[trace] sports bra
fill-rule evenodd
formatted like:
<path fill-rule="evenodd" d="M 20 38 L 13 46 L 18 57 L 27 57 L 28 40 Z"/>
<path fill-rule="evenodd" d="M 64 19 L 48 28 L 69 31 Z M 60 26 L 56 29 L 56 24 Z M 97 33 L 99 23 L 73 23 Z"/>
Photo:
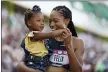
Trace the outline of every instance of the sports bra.
<path fill-rule="evenodd" d="M 49 53 L 47 54 L 51 56 L 49 56 L 49 60 L 50 64 L 49 62 L 50 66 L 63 67 L 67 69 L 68 71 L 69 69 L 69 61 L 67 53 L 64 42 L 62 41 L 63 42 L 59 41 L 58 42 L 55 38 L 52 38 L 44 40 L 45 41 L 45 45 L 48 49 Z"/>

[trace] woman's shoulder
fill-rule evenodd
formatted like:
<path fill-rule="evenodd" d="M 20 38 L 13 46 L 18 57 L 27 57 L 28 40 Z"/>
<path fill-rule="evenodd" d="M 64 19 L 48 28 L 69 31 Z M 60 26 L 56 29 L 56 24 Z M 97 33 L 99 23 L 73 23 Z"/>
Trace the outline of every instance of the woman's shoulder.
<path fill-rule="evenodd" d="M 84 43 L 83 40 L 77 37 L 73 37 L 74 42 L 83 44 Z"/>
<path fill-rule="evenodd" d="M 84 43 L 82 39 L 75 37 L 73 37 L 73 40 L 75 41 L 73 41 L 76 48 L 81 51 L 84 51 Z"/>

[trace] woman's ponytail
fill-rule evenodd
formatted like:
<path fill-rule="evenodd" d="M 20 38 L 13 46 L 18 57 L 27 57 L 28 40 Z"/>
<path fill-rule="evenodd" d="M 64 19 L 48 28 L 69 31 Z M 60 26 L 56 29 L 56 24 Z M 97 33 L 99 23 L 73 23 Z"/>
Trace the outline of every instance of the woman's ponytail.
<path fill-rule="evenodd" d="M 72 21 L 70 21 L 67 27 L 68 27 L 72 34 L 72 36 L 78 37 L 77 34 L 76 30 L 75 29 L 74 25 Z"/>

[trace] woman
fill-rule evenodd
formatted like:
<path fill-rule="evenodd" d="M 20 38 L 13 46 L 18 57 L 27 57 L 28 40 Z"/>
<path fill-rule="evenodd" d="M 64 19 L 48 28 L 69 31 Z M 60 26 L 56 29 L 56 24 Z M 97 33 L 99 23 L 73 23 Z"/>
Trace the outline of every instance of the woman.
<path fill-rule="evenodd" d="M 50 15 L 50 26 L 52 30 L 56 30 L 65 28 L 69 28 L 71 30 L 68 30 L 68 32 L 64 34 L 63 34 L 60 36 L 55 38 L 51 38 L 51 39 L 45 41 L 46 43 L 47 41 L 46 46 L 49 47 L 49 53 L 50 55 L 49 54 L 50 60 L 49 58 L 50 62 L 49 60 L 50 63 L 48 67 L 47 65 L 46 71 L 49 72 L 66 72 L 70 70 L 70 71 L 75 72 L 82 72 L 82 66 L 83 62 L 82 58 L 84 51 L 84 47 L 83 42 L 82 40 L 77 38 L 77 36 L 72 20 L 72 15 L 70 10 L 65 6 L 59 6 L 55 7 L 52 11 Z M 23 68 L 21 69 L 26 71 L 24 72 L 39 72 L 32 69 L 28 68 L 23 64 L 21 62 L 18 66 L 18 68 Z M 60 55 L 61 53 L 61 57 Z M 56 47 L 58 48 L 55 48 Z M 60 58 L 62 59 L 59 59 Z"/>

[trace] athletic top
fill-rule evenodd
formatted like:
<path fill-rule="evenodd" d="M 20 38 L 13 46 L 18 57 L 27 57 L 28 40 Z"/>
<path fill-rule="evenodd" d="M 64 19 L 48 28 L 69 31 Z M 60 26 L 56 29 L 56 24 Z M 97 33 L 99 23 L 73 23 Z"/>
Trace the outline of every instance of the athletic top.
<path fill-rule="evenodd" d="M 63 67 L 67 69 L 68 71 L 69 69 L 69 61 L 67 53 L 64 42 L 58 41 L 54 38 L 50 38 L 50 39 L 43 40 L 45 41 L 45 44 L 49 51 L 48 55 L 50 55 L 49 61 L 50 61 L 49 65 L 59 67 Z"/>

